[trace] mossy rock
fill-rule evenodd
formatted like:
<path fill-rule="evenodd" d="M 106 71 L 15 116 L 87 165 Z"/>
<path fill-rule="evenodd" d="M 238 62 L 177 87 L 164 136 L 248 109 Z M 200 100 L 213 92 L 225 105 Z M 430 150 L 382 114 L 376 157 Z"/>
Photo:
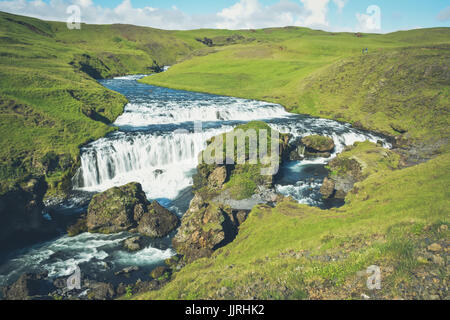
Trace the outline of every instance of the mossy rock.
<path fill-rule="evenodd" d="M 93 232 L 109 234 L 125 231 L 133 229 L 144 235 L 155 238 L 163 237 L 167 235 L 178 226 L 179 222 L 178 217 L 162 206 L 156 201 L 150 203 L 147 199 L 140 184 L 134 182 L 120 187 L 115 187 L 94 196 L 89 205 L 87 219 L 87 227 L 89 232 Z"/>
<path fill-rule="evenodd" d="M 68 227 L 67 231 L 69 236 L 69 237 L 73 237 L 82 233 L 84 233 L 88 231 L 87 222 L 87 217 L 84 215 L 78 219 L 76 223 Z"/>
<path fill-rule="evenodd" d="M 313 135 L 305 137 L 304 136 L 301 140 L 301 141 L 306 147 L 308 149 L 314 152 L 322 152 L 320 153 L 331 152 L 335 147 L 335 145 L 333 139 L 328 137 L 317 135 Z"/>
<path fill-rule="evenodd" d="M 111 233 L 124 231 L 136 226 L 134 219 L 134 215 L 135 207 L 140 205 L 145 206 L 149 203 L 148 202 L 140 184 L 136 183 L 130 183 L 124 186 L 112 188 L 102 193 L 95 195 L 92 199 L 88 207 L 87 226 L 90 232 L 101 231 L 103 233 Z"/>
<path fill-rule="evenodd" d="M 161 280 L 164 278 L 168 278 L 170 275 L 170 270 L 168 267 L 164 266 L 158 266 L 151 272 L 151 276 L 152 278 L 157 280 Z"/>

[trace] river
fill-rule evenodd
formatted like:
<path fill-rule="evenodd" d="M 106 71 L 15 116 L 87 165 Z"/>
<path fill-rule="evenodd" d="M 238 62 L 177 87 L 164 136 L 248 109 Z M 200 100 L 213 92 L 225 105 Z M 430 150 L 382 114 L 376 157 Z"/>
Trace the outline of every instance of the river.
<path fill-rule="evenodd" d="M 99 81 L 105 87 L 123 94 L 129 101 L 123 114 L 113 123 L 119 130 L 81 148 L 81 167 L 73 179 L 74 193 L 68 201 L 48 209 L 54 215 L 65 215 L 76 217 L 85 210 L 91 196 L 114 186 L 120 186 L 130 182 L 140 182 L 149 200 L 156 200 L 181 217 L 186 210 L 192 197 L 191 187 L 197 164 L 197 156 L 206 146 L 206 141 L 215 135 L 232 130 L 233 126 L 253 120 L 262 120 L 283 133 L 290 133 L 296 138 L 313 134 L 325 135 L 333 138 L 336 147 L 332 157 L 357 141 L 384 141 L 382 137 L 352 128 L 349 124 L 301 115 L 290 114 L 280 105 L 259 101 L 176 90 L 143 84 L 136 81 L 144 76 L 135 75 Z M 114 235 L 84 234 L 69 238 L 62 229 L 61 234 L 54 239 L 10 253 L 0 261 L 0 286 L 14 282 L 22 273 L 48 271 L 51 279 L 70 275 L 78 265 L 86 277 L 100 281 L 133 283 L 139 278 L 146 280 L 150 271 L 175 253 L 171 247 L 171 235 L 163 239 L 149 240 L 145 249 L 131 254 L 123 249 L 121 242 L 132 235 L 126 232 Z M 319 193 L 320 186 L 327 173 L 324 166 L 330 159 L 319 158 L 286 163 L 282 166 L 280 178 L 276 182 L 276 190 L 302 203 L 323 208 L 339 205 L 339 203 L 324 202 Z M 127 277 L 114 274 L 129 266 L 137 266 L 140 270 Z M 203 131 L 193 130 L 200 120 Z"/>

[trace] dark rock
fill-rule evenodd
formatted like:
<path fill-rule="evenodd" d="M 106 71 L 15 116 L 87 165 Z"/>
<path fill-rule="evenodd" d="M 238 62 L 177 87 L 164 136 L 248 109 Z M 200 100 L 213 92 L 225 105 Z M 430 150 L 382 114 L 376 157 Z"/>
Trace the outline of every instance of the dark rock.
<path fill-rule="evenodd" d="M 160 205 L 157 201 L 153 201 L 151 205 L 147 206 L 147 213 L 142 216 L 138 223 L 138 232 L 147 236 L 156 238 L 163 237 L 167 235 L 177 227 L 179 223 L 179 218 L 168 210 Z"/>
<path fill-rule="evenodd" d="M 47 190 L 47 185 L 44 178 L 32 178 L 17 184 L 7 192 L 0 196 L 0 215 L 1 219 L 0 228 L 0 249 L 8 249 L 15 248 L 35 242 L 38 239 L 42 240 L 42 237 L 47 237 L 55 234 L 56 226 L 53 221 L 46 220 L 43 215 L 44 205 L 43 198 Z"/>
<path fill-rule="evenodd" d="M 130 266 L 125 268 L 120 271 L 116 272 L 115 273 L 116 276 L 124 274 L 124 275 L 128 275 L 132 273 L 132 272 L 139 271 L 139 267 L 135 266 Z"/>
<path fill-rule="evenodd" d="M 148 281 L 144 281 L 138 280 L 134 286 L 133 285 L 132 291 L 134 294 L 143 293 L 155 290 L 158 290 L 161 286 L 158 281 L 154 280 Z"/>
<path fill-rule="evenodd" d="M 87 223 L 87 219 L 86 215 L 82 215 L 77 221 L 76 223 L 68 227 L 67 231 L 70 238 L 80 234 L 88 231 Z"/>
<path fill-rule="evenodd" d="M 300 145 L 296 147 L 295 148 L 294 150 L 290 152 L 289 156 L 289 160 L 294 161 L 300 161 L 304 159 L 305 155 L 305 146 L 301 145 Z"/>
<path fill-rule="evenodd" d="M 120 283 L 117 288 L 116 291 L 117 296 L 122 296 L 126 294 L 127 292 L 127 285 L 123 284 L 125 283 Z"/>
<path fill-rule="evenodd" d="M 67 288 L 67 279 L 65 278 L 58 278 L 53 281 L 53 285 L 55 288 L 62 289 Z"/>
<path fill-rule="evenodd" d="M 331 138 L 317 135 L 312 135 L 310 136 L 304 137 L 300 140 L 306 147 L 308 151 L 313 152 L 319 152 L 323 153 L 327 152 L 331 152 L 335 147 L 334 141 Z"/>
<path fill-rule="evenodd" d="M 233 213 L 233 211 L 229 206 L 225 206 L 212 201 L 206 201 L 197 193 L 191 202 L 188 210 L 183 217 L 181 225 L 177 233 L 172 241 L 172 243 L 177 252 L 183 255 L 188 262 L 204 257 L 210 256 L 214 251 L 230 242 L 236 237 L 238 230 L 238 222 Z M 241 214 L 241 219 L 245 218 Z"/>
<path fill-rule="evenodd" d="M 203 39 L 199 38 L 196 38 L 197 41 L 202 43 L 210 47 L 211 47 L 215 44 L 213 44 L 213 40 L 209 38 L 205 37 Z"/>
<path fill-rule="evenodd" d="M 96 283 L 90 284 L 88 295 L 89 300 L 109 300 L 113 299 L 115 295 L 115 291 L 113 285 L 109 283 L 97 282 L 99 283 Z"/>
<path fill-rule="evenodd" d="M 5 300 L 38 300 L 47 297 L 49 293 L 54 290 L 53 284 L 47 281 L 48 273 L 35 274 L 31 274 L 27 273 L 20 276 L 18 280 L 10 286 L 3 288 L 3 296 Z"/>
<path fill-rule="evenodd" d="M 134 215 L 135 207 L 142 205 L 144 208 L 148 202 L 140 184 L 136 183 L 131 183 L 121 187 L 115 187 L 94 196 L 89 204 L 87 220 L 87 226 L 90 232 L 114 233 L 128 230 L 135 226 Z"/>
<path fill-rule="evenodd" d="M 225 166 L 220 166 L 216 168 L 215 168 L 209 176 L 208 179 L 208 184 L 211 189 L 221 189 L 227 178 L 227 170 Z"/>

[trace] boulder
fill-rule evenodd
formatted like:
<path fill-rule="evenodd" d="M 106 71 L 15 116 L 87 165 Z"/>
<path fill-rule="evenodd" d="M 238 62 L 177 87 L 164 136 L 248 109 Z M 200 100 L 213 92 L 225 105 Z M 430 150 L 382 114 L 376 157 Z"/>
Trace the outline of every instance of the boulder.
<path fill-rule="evenodd" d="M 332 151 L 335 147 L 334 140 L 328 137 L 316 135 L 310 135 L 312 136 L 303 137 L 301 140 L 302 144 L 307 148 L 307 151 L 313 152 L 328 153 Z"/>
<path fill-rule="evenodd" d="M 67 231 L 70 238 L 80 234 L 88 231 L 86 215 L 82 215 L 77 221 L 76 223 L 68 227 Z"/>
<path fill-rule="evenodd" d="M 138 221 L 138 226 L 137 231 L 142 234 L 150 237 L 157 238 L 163 237 L 167 235 L 177 227 L 179 223 L 179 218 L 168 210 L 160 205 L 156 200 L 147 206 L 147 210 Z"/>
<path fill-rule="evenodd" d="M 6 192 L 0 195 L 0 215 L 1 219 L 0 228 L 0 249 L 11 249 L 30 244 L 40 240 L 44 237 L 49 237 L 56 234 L 56 224 L 52 221 L 46 220 L 43 215 L 44 205 L 43 198 L 47 190 L 47 185 L 44 178 L 32 178 L 21 182 L 12 187 Z"/>
<path fill-rule="evenodd" d="M 144 211 L 148 202 L 140 184 L 136 183 L 130 183 L 120 187 L 115 187 L 94 196 L 91 201 L 88 208 L 87 223 L 88 230 L 91 232 L 112 233 L 125 231 L 135 227 L 134 213 L 136 208 L 142 208 Z"/>
<path fill-rule="evenodd" d="M 220 166 L 216 168 L 215 168 L 209 176 L 208 179 L 208 186 L 212 189 L 221 189 L 227 178 L 227 168 L 224 166 Z"/>
<path fill-rule="evenodd" d="M 116 276 L 123 275 L 128 276 L 132 273 L 136 271 L 139 271 L 139 267 L 135 266 L 129 266 L 131 267 L 127 267 L 119 271 L 114 273 Z"/>
<path fill-rule="evenodd" d="M 297 146 L 296 146 L 294 150 L 290 152 L 289 156 L 289 160 L 294 161 L 300 161 L 304 159 L 305 155 L 305 146 L 301 145 Z"/>
<path fill-rule="evenodd" d="M 137 251 L 141 250 L 141 243 L 140 245 L 142 238 L 138 236 L 137 237 L 133 237 L 126 239 L 123 243 L 124 248 L 129 251 L 134 252 L 132 251 Z"/>
<path fill-rule="evenodd" d="M 99 282 L 98 283 L 94 283 L 89 285 L 88 299 L 93 300 L 110 300 L 114 298 L 115 296 L 115 292 L 114 287 L 111 283 L 107 283 Z"/>
<path fill-rule="evenodd" d="M 87 219 L 87 227 L 89 232 L 110 233 L 115 233 L 125 231 L 136 230 L 144 235 L 157 238 L 166 236 L 177 227 L 179 221 L 178 217 L 163 207 L 156 201 L 151 203 L 147 200 L 140 183 L 130 183 L 121 187 L 115 187 L 94 196 L 89 205 Z"/>
<path fill-rule="evenodd" d="M 165 266 L 158 266 L 151 272 L 151 276 L 153 279 L 158 280 L 169 276 L 171 271 L 170 268 L 169 268 Z"/>
<path fill-rule="evenodd" d="M 183 217 L 181 225 L 177 233 L 172 241 L 173 246 L 177 252 L 183 255 L 188 262 L 204 257 L 210 256 L 213 251 L 231 241 L 237 235 L 237 221 L 233 216 L 231 208 L 221 205 L 211 201 L 204 201 L 199 194 L 196 194 L 191 202 L 188 210 Z"/>

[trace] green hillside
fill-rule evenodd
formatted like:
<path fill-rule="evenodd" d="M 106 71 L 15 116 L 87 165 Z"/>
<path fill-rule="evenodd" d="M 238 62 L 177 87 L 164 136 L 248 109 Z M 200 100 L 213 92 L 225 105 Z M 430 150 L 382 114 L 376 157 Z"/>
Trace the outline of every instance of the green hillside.
<path fill-rule="evenodd" d="M 0 178 L 2 190 L 6 190 L 16 181 L 31 173 L 39 175 L 46 174 L 53 191 L 60 191 L 70 187 L 69 179 L 76 164 L 80 145 L 103 136 L 112 130 L 108 125 L 121 113 L 126 102 L 124 97 L 101 86 L 94 78 L 104 78 L 119 75 L 141 73 L 151 73 L 156 65 L 170 65 L 203 45 L 194 39 L 182 39 L 174 32 L 124 25 L 113 25 L 97 26 L 83 24 L 80 30 L 68 30 L 65 23 L 53 22 L 46 22 L 36 19 L 0 13 L 0 133 L 2 137 L 0 148 Z M 50 166 L 48 159 L 60 160 Z"/>
<path fill-rule="evenodd" d="M 262 206 L 254 208 L 232 243 L 216 252 L 211 258 L 204 258 L 175 273 L 172 281 L 161 290 L 138 295 L 136 299 L 362 299 L 363 295 L 378 299 L 448 299 L 448 234 L 450 170 L 449 138 L 450 32 L 449 28 L 418 30 L 381 35 L 334 34 L 297 28 L 255 31 L 258 41 L 211 48 L 210 54 L 193 58 L 175 66 L 165 73 L 140 80 L 146 83 L 182 89 L 260 99 L 281 103 L 290 111 L 350 122 L 356 127 L 373 130 L 395 138 L 395 151 L 401 156 L 400 165 L 387 166 L 377 147 L 364 144 L 347 154 L 366 165 L 370 175 L 356 186 L 346 198 L 346 204 L 339 209 L 321 210 L 298 204 L 287 199 L 273 208 Z M 369 291 L 366 286 L 366 268 L 371 265 L 381 266 L 383 276 L 381 291 Z M 362 48 L 368 48 L 370 52 L 362 54 Z"/>

